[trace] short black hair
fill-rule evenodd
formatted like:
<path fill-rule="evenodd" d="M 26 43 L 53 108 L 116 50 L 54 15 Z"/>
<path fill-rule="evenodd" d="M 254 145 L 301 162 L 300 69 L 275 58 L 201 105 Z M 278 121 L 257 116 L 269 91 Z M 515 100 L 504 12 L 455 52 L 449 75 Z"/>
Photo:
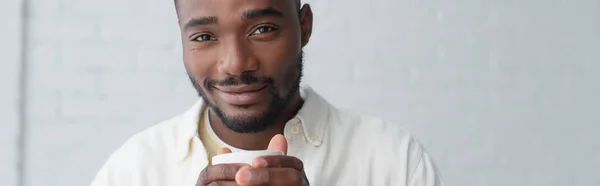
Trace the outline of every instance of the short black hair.
<path fill-rule="evenodd" d="M 300 9 L 301 7 L 301 0 L 294 0 L 296 1 L 297 9 Z M 175 9 L 177 10 L 178 8 L 178 0 L 174 0 Z"/>

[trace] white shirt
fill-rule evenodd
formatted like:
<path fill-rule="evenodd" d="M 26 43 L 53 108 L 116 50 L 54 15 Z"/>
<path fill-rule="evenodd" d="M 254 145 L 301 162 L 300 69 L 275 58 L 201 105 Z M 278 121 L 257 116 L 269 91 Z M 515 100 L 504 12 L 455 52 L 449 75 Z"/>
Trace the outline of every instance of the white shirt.
<path fill-rule="evenodd" d="M 440 175 L 430 157 L 416 140 L 404 129 L 396 123 L 391 123 L 374 116 L 339 109 L 331 105 L 309 87 L 303 86 L 300 93 L 305 103 L 296 116 L 285 124 L 284 134 L 288 142 L 288 155 L 296 157 L 303 161 L 306 175 L 311 185 L 316 186 L 351 185 L 394 186 L 443 186 Z M 199 173 L 208 165 L 208 159 L 203 145 L 197 135 L 199 114 L 204 105 L 201 99 L 191 108 L 183 114 L 156 125 L 133 136 L 111 155 L 92 181 L 91 186 L 195 186 Z"/>

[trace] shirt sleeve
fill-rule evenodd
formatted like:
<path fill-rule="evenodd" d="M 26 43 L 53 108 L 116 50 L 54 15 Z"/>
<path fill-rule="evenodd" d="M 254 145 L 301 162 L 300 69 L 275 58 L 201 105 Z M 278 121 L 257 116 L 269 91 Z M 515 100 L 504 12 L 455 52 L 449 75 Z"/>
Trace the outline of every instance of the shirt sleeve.
<path fill-rule="evenodd" d="M 101 168 L 98 172 L 90 185 L 91 186 L 110 186 L 115 185 L 110 183 L 112 183 L 111 178 L 113 178 L 113 174 L 112 169 L 113 171 L 113 166 L 110 164 L 115 164 L 108 161 L 101 167 Z"/>
<path fill-rule="evenodd" d="M 442 179 L 441 181 L 441 176 L 428 153 L 423 151 L 419 161 L 416 167 L 412 172 L 410 177 L 408 181 L 410 186 L 444 186 Z"/>
<path fill-rule="evenodd" d="M 133 180 L 135 172 L 133 169 L 135 169 L 135 162 L 137 161 L 130 159 L 136 155 L 131 153 L 131 149 L 124 146 L 115 151 L 102 166 L 89 186 L 129 186 L 138 185 Z"/>

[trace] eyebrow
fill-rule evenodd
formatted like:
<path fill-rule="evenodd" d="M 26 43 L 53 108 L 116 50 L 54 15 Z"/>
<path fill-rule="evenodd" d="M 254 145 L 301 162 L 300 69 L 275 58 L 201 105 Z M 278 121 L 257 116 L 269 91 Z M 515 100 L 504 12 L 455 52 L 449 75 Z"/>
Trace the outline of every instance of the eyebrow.
<path fill-rule="evenodd" d="M 242 16 L 243 19 L 253 19 L 263 17 L 284 17 L 284 14 L 280 11 L 272 7 L 267 7 L 269 8 L 259 9 L 254 9 L 245 11 Z"/>
<path fill-rule="evenodd" d="M 260 9 L 254 9 L 245 11 L 242 15 L 243 20 L 244 19 L 254 19 L 262 17 L 284 17 L 284 14 L 280 11 L 272 7 L 266 7 L 268 8 Z M 206 17 L 194 18 L 190 20 L 184 25 L 184 29 L 188 29 L 188 28 L 207 25 L 216 24 L 218 23 L 218 18 L 215 16 L 208 16 Z"/>
<path fill-rule="evenodd" d="M 206 17 L 194 18 L 190 20 L 185 24 L 184 29 L 187 29 L 191 27 L 201 26 L 206 25 L 215 24 L 218 22 L 218 18 L 215 16 L 210 16 Z"/>

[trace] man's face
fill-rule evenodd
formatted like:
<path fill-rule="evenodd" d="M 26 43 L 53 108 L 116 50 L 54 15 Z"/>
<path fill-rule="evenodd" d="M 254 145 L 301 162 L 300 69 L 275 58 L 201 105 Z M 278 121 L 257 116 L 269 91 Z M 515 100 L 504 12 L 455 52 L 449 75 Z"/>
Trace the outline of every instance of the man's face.
<path fill-rule="evenodd" d="M 179 0 L 177 5 L 179 21 L 182 37 L 184 64 L 192 83 L 200 95 L 209 106 L 227 127 L 239 133 L 258 132 L 273 124 L 294 93 L 298 91 L 302 70 L 302 47 L 308 43 L 312 25 L 312 13 L 308 5 L 299 10 L 296 0 Z"/>

